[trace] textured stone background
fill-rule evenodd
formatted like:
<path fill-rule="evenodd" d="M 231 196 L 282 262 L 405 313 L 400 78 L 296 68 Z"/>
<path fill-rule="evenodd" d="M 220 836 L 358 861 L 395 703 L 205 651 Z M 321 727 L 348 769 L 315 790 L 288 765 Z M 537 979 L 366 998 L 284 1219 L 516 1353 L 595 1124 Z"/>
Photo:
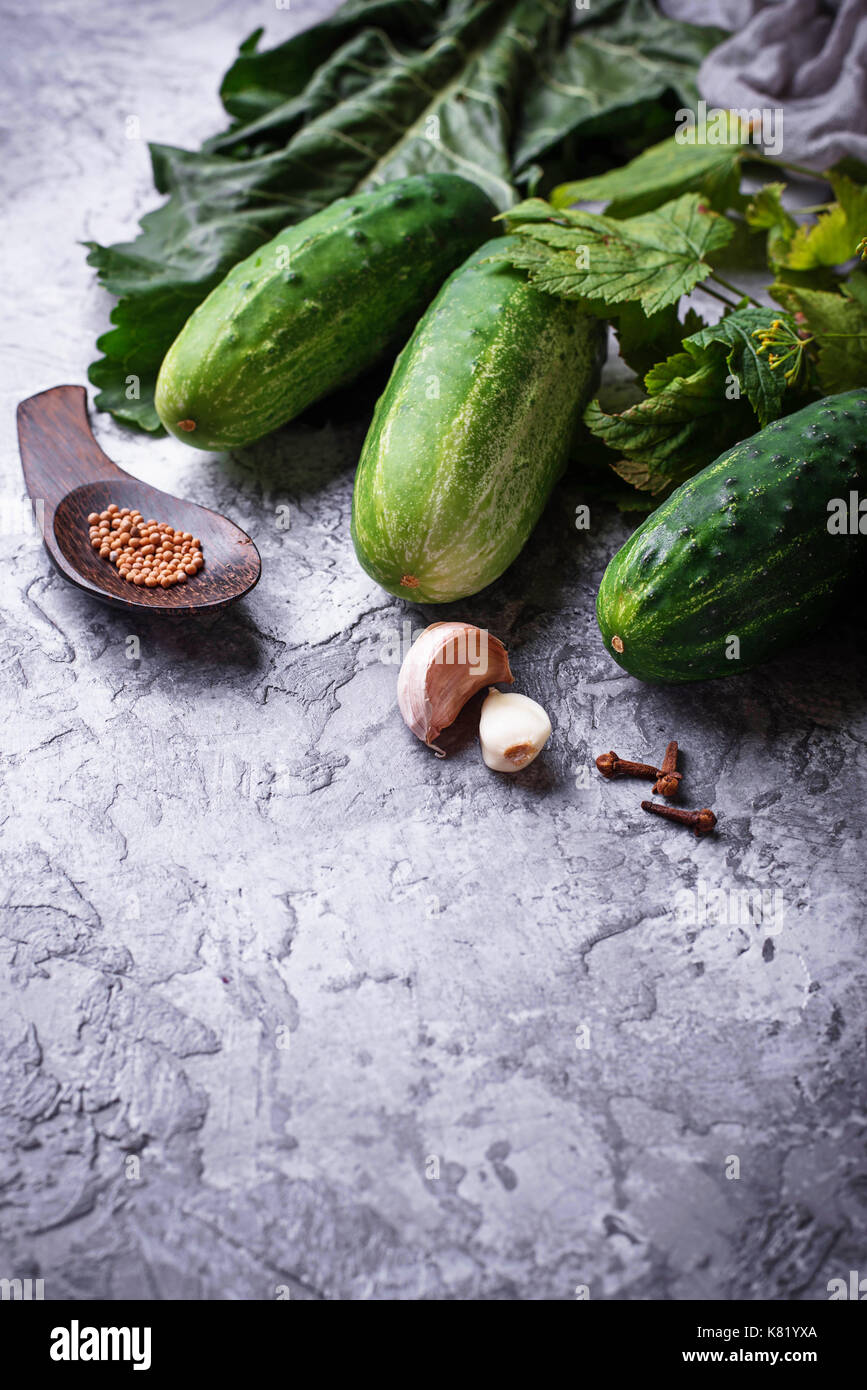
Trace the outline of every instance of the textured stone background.
<path fill-rule="evenodd" d="M 556 731 L 547 753 L 512 781 L 484 769 L 468 709 L 440 763 L 400 723 L 387 644 L 438 616 L 394 601 L 358 570 L 347 533 L 352 474 L 366 420 L 356 401 L 329 408 L 234 458 L 211 459 L 170 440 L 135 437 L 97 415 L 96 434 L 109 455 L 138 476 L 231 514 L 260 545 L 265 575 L 250 599 L 209 624 L 170 630 L 99 607 L 55 576 L 34 534 L 6 521 L 2 550 L 2 919 L 0 944 L 0 1277 L 43 1275 L 48 1297 L 272 1298 L 280 1285 L 299 1298 L 570 1298 L 585 1283 L 594 1298 L 825 1298 L 828 1278 L 867 1268 L 864 1059 L 864 623 L 854 614 L 803 649 L 728 683 L 669 689 L 642 686 L 612 665 L 596 636 L 592 599 L 605 562 L 630 529 L 619 515 L 595 507 L 589 536 L 572 526 L 581 477 L 562 485 L 534 539 L 502 583 L 454 610 L 505 639 L 520 688 L 547 705 Z M 125 138 L 126 116 L 139 114 L 144 138 L 190 145 L 220 125 L 216 85 L 242 36 L 262 22 L 273 40 L 314 19 L 316 4 L 95 5 L 14 1 L 5 32 L 3 502 L 22 498 L 13 415 L 17 400 L 61 381 L 81 382 L 109 308 L 77 241 L 128 236 L 153 199 L 145 143 Z M 641 814 L 637 784 L 602 785 L 591 765 L 599 750 L 658 757 L 670 735 L 682 741 L 689 804 L 716 807 L 721 833 L 704 843 Z M 740 922 L 720 908 L 690 925 L 674 909 L 703 888 L 783 894 L 784 922 Z M 728 1155 L 740 1158 L 740 1179 L 725 1177 Z"/>

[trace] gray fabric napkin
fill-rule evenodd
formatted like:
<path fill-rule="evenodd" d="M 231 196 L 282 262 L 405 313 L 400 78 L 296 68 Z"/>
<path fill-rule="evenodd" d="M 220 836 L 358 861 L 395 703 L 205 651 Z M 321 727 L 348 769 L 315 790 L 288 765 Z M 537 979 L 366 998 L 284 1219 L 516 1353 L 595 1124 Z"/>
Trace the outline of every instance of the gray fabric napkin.
<path fill-rule="evenodd" d="M 731 37 L 707 56 L 698 73 L 698 89 L 709 107 L 748 108 L 783 108 L 783 145 L 780 157 L 821 169 L 848 155 L 867 163 L 867 0 L 748 0 L 659 0 L 660 8 L 669 16 L 703 24 L 718 24 L 732 31 Z"/>

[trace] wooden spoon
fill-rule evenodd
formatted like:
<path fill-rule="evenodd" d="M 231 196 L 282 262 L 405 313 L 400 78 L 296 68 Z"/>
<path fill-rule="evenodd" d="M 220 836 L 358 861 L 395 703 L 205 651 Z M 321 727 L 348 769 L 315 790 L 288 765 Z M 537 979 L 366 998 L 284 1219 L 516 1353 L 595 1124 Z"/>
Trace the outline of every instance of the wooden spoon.
<path fill-rule="evenodd" d="M 24 477 L 31 500 L 45 508 L 41 521 L 44 544 L 54 565 L 69 582 L 111 605 L 127 610 L 151 610 L 185 614 L 219 609 L 250 591 L 261 577 L 261 559 L 252 539 L 224 516 L 189 501 L 172 496 L 129 475 L 107 457 L 93 438 L 87 415 L 86 390 L 82 386 L 58 386 L 28 398 L 18 406 L 18 434 Z M 189 532 L 201 540 L 205 564 L 198 574 L 169 589 L 133 586 L 120 575 L 114 565 L 91 548 L 87 515 L 105 510 L 110 503 L 139 510 L 145 516 Z"/>

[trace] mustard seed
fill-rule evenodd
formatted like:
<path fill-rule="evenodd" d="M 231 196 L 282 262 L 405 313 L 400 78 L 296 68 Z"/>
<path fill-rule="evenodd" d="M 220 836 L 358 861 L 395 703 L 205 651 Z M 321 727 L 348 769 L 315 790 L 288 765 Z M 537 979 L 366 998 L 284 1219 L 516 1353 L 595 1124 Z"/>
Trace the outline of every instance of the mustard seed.
<path fill-rule="evenodd" d="M 115 566 L 120 577 L 137 586 L 171 588 L 177 583 L 186 583 L 203 566 L 202 543 L 190 533 L 176 529 L 168 522 L 159 522 L 154 519 L 144 520 L 140 511 L 112 503 L 101 513 L 92 512 L 88 517 L 89 537 L 93 549 Z"/>

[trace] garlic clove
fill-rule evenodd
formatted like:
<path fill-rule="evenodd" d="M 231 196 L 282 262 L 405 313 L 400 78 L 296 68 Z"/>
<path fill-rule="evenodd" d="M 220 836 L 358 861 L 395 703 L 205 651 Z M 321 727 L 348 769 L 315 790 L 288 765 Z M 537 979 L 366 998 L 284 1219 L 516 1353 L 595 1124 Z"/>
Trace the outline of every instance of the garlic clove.
<path fill-rule="evenodd" d="M 482 706 L 479 733 L 484 763 L 493 770 L 514 773 L 530 764 L 546 744 L 553 730 L 548 715 L 538 703 L 526 696 L 512 692 L 503 693 L 492 687 Z"/>
<path fill-rule="evenodd" d="M 402 664 L 398 679 L 397 694 L 400 711 L 409 728 L 442 758 L 446 754 L 434 744 L 441 731 L 452 723 L 468 700 L 481 688 L 492 681 L 513 682 L 507 654 L 501 642 L 485 630 L 464 622 L 438 622 L 427 627 L 413 643 Z"/>

